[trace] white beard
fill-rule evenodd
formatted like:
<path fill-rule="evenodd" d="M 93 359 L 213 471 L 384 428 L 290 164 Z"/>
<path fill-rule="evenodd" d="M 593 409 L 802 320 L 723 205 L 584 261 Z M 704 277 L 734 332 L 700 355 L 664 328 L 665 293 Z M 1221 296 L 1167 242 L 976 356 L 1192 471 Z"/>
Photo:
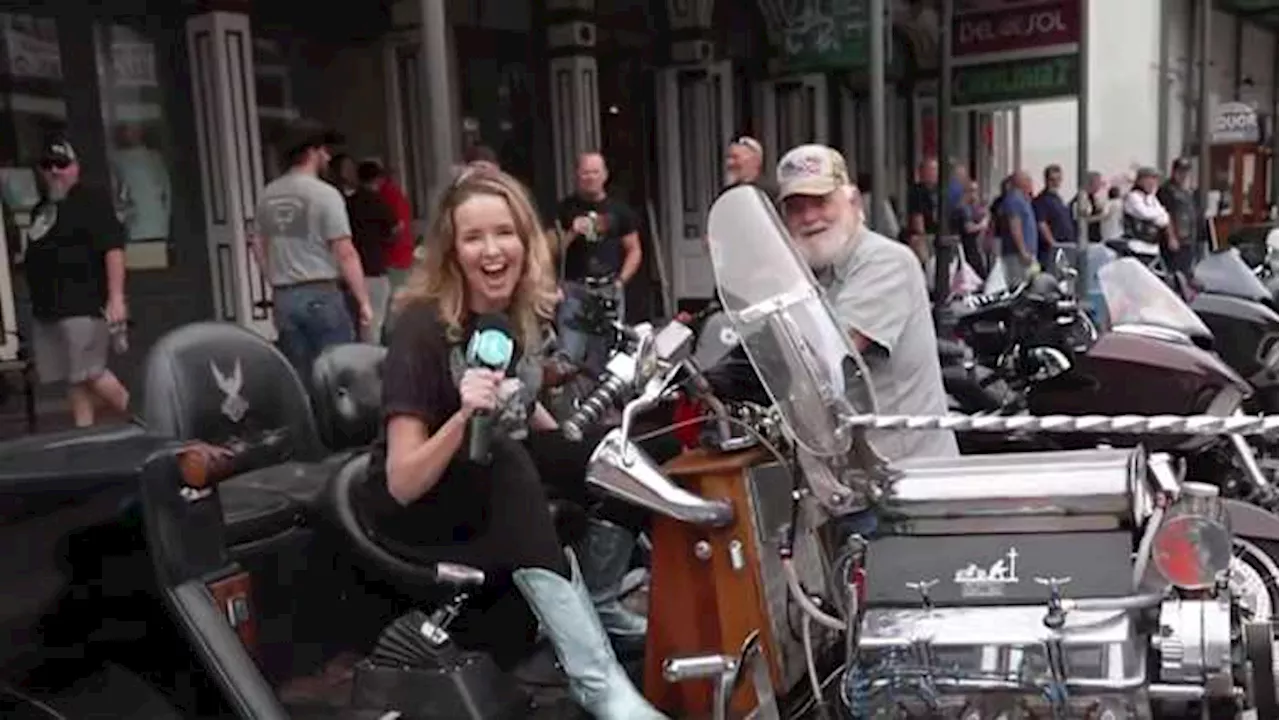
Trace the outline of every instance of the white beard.
<path fill-rule="evenodd" d="M 847 216 L 816 235 L 809 236 L 797 244 L 797 248 L 813 270 L 831 266 L 853 241 L 857 230 L 861 224 L 861 213 L 856 211 L 853 215 Z"/>

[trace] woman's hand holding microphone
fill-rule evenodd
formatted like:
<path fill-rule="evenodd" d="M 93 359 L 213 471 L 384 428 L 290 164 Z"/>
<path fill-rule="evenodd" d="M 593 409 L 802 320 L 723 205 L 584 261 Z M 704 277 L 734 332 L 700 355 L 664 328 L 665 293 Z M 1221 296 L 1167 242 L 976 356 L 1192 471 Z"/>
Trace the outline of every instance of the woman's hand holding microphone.
<path fill-rule="evenodd" d="M 469 368 L 463 374 L 459 387 L 462 412 L 468 418 L 477 413 L 489 412 L 497 407 L 499 390 L 505 376 L 502 372 L 481 368 Z"/>

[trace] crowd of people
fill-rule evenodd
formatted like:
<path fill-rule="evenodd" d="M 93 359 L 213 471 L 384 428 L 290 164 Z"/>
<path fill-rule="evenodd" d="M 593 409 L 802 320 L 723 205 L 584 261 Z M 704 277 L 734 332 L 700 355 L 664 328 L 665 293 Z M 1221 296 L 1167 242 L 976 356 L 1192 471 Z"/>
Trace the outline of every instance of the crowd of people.
<path fill-rule="evenodd" d="M 886 209 L 880 232 L 903 239 L 925 263 L 931 252 L 931 238 L 941 233 L 960 237 L 963 259 L 978 278 L 984 280 L 995 271 L 1010 288 L 1052 261 L 1057 246 L 1078 244 L 1081 223 L 1091 243 L 1133 239 L 1156 245 L 1169 268 L 1185 273 L 1190 270 L 1203 227 L 1189 183 L 1191 165 L 1182 157 L 1173 162 L 1169 175 L 1164 180 L 1154 168 L 1141 167 L 1128 188 L 1119 181 L 1109 185 L 1098 171 L 1087 173 L 1080 193 L 1064 192 L 1062 168 L 1055 164 L 1044 168 L 1039 189 L 1029 172 L 1020 170 L 1003 179 L 993 198 L 985 199 L 977 182 L 971 179 L 964 164 L 955 164 L 946 188 L 949 210 L 946 224 L 938 222 L 939 181 L 937 160 L 929 159 L 919 165 L 908 196 L 905 220 L 901 227 L 892 207 Z M 1082 211 L 1077 207 L 1082 198 L 1088 205 Z"/>

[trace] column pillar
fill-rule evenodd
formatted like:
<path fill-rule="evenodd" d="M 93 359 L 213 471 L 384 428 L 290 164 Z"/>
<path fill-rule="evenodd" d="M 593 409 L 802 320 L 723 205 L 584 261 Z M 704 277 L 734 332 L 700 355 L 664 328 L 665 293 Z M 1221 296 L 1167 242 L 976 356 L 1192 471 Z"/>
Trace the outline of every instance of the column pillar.
<path fill-rule="evenodd" d="M 667 299 L 670 306 L 694 306 L 715 296 L 714 276 L 704 236 L 707 210 L 722 186 L 725 147 L 735 129 L 735 97 L 731 62 L 717 60 L 711 30 L 714 0 L 665 0 L 670 29 L 669 64 L 658 73 L 657 93 L 659 170 L 663 180 L 659 206 L 662 219 L 660 241 L 665 246 L 664 259 L 668 273 Z"/>
<path fill-rule="evenodd" d="M 199 158 L 208 250 L 211 269 L 215 319 L 239 323 L 269 338 L 274 338 L 270 302 L 270 290 L 248 246 L 258 197 L 264 181 L 255 88 L 252 35 L 247 14 L 220 10 L 193 16 L 186 23 Z"/>
<path fill-rule="evenodd" d="M 459 114 L 457 110 L 452 44 L 452 28 L 444 0 L 421 0 L 420 37 L 419 54 L 424 80 L 422 87 L 425 94 L 428 112 L 422 114 L 422 121 L 426 126 L 422 136 L 428 139 L 430 163 L 428 205 L 451 183 L 459 152 Z"/>
<path fill-rule="evenodd" d="M 596 0 L 546 0 L 549 21 L 547 35 L 549 55 L 551 113 L 557 197 L 563 197 L 573 191 L 576 157 L 582 152 L 601 150 L 597 63 L 595 55 L 597 32 L 595 21 Z"/>
<path fill-rule="evenodd" d="M 0 363 L 16 359 L 20 346 L 17 321 L 15 294 L 11 275 L 9 258 L 17 253 L 10 253 L 10 246 L 15 247 L 18 252 L 24 250 L 20 233 L 11 238 L 6 233 L 11 229 L 17 229 L 6 222 L 0 221 Z"/>

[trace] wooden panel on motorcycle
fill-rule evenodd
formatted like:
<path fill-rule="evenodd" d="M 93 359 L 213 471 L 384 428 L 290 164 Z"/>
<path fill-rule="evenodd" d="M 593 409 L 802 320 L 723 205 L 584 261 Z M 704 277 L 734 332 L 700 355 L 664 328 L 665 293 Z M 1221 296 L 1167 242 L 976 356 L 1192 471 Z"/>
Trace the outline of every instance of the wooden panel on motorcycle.
<path fill-rule="evenodd" d="M 258 632 L 257 623 L 252 604 L 252 582 L 249 573 L 238 570 L 234 570 L 206 583 L 216 610 L 223 616 L 239 638 L 245 649 L 255 660 L 259 659 Z"/>
<path fill-rule="evenodd" d="M 721 653 L 736 658 L 750 633 L 759 630 L 775 688 L 779 689 L 781 676 L 773 627 L 768 613 L 757 532 L 750 486 L 751 471 L 764 457 L 763 452 L 752 450 L 730 454 L 714 454 L 697 448 L 683 453 L 663 468 L 670 478 L 690 491 L 708 499 L 723 499 L 733 503 L 735 522 L 721 529 L 696 527 L 655 515 L 652 530 L 653 549 L 649 603 L 649 629 L 646 644 L 644 694 L 655 706 L 675 717 L 708 717 L 711 711 L 712 687 L 711 681 L 690 681 L 671 685 L 663 678 L 663 662 L 670 657 Z M 732 716 L 741 717 L 755 708 L 755 693 L 749 680 L 743 680 L 733 697 Z"/>

